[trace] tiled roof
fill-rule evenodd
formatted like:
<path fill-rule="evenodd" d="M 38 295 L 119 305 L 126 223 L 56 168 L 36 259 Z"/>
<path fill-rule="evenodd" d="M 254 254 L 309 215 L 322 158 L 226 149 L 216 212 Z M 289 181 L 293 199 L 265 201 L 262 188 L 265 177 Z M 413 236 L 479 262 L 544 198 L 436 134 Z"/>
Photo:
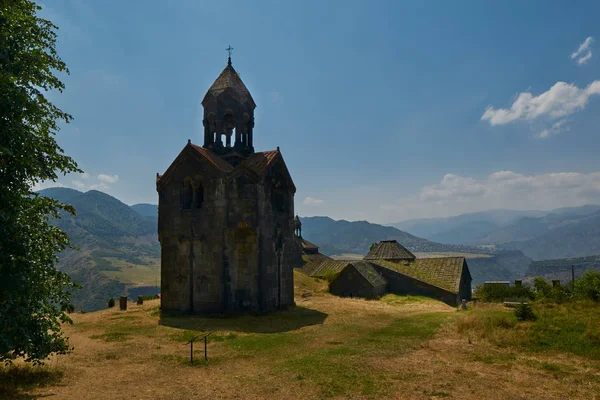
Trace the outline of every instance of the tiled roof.
<path fill-rule="evenodd" d="M 279 149 L 251 154 L 246 158 L 235 168 L 228 162 L 217 154 L 210 150 L 192 143 L 188 141 L 188 143 L 180 155 L 176 158 L 163 175 L 157 176 L 157 185 L 166 176 L 170 175 L 171 171 L 175 169 L 181 154 L 187 149 L 191 149 L 197 154 L 208 161 L 225 174 L 227 178 L 232 179 L 237 175 L 249 171 L 257 177 L 261 178 L 265 176 L 273 162 L 281 155 Z M 286 172 L 285 163 L 281 163 Z"/>
<path fill-rule="evenodd" d="M 388 284 L 385 280 L 375 269 L 369 262 L 361 261 L 353 262 L 345 268 L 352 266 L 364 277 L 375 287 L 376 287 Z"/>
<path fill-rule="evenodd" d="M 267 151 L 254 153 L 249 155 L 237 168 L 248 168 L 259 176 L 263 176 L 267 171 L 269 166 L 276 158 L 280 154 L 279 150 L 273 150 Z"/>
<path fill-rule="evenodd" d="M 239 96 L 251 103 L 254 108 L 256 105 L 250 93 L 241 79 L 239 75 L 231 65 L 227 65 L 212 85 L 208 90 L 202 102 L 202 105 L 211 98 L 217 97 L 220 94 L 226 90 L 231 88 L 237 92 Z"/>
<path fill-rule="evenodd" d="M 336 275 L 343 270 L 346 266 L 352 262 L 348 260 L 326 260 L 319 265 L 309 276 L 322 278 L 326 277 L 330 277 L 332 275 Z"/>
<path fill-rule="evenodd" d="M 300 241 L 303 249 L 315 250 L 316 248 L 318 251 L 318 246 L 302 238 L 301 237 Z"/>
<path fill-rule="evenodd" d="M 395 240 L 385 240 L 387 241 L 382 241 L 376 244 L 372 250 L 362 259 L 364 260 L 414 260 L 416 257 L 408 250 L 400 244 Z"/>
<path fill-rule="evenodd" d="M 191 147 L 195 150 L 201 155 L 224 172 L 231 172 L 234 168 L 229 163 L 219 156 L 211 151 L 203 147 L 197 145 L 191 144 Z"/>
<path fill-rule="evenodd" d="M 460 288 L 460 282 L 464 267 L 466 266 L 464 257 L 446 257 L 444 258 L 423 258 L 410 261 L 393 262 L 382 260 L 370 261 L 375 265 L 392 270 L 427 283 L 447 290 L 454 293 L 458 293 Z"/>

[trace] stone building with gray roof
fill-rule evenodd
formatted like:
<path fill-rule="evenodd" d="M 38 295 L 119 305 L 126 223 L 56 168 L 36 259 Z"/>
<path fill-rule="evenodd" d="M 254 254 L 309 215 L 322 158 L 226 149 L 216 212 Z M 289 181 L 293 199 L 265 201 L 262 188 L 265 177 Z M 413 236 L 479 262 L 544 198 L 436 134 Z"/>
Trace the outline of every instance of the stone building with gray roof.
<path fill-rule="evenodd" d="M 294 196 L 296 188 L 279 149 L 255 153 L 253 142 L 255 102 L 229 60 L 227 65 L 202 99 L 204 135 L 202 147 L 188 142 L 163 175 L 157 174 L 156 187 L 159 197 L 158 235 L 161 246 L 161 308 L 165 311 L 197 313 L 223 313 L 245 311 L 261 312 L 279 309 L 294 304 L 293 268 L 302 266 L 302 248 L 294 234 Z"/>
<path fill-rule="evenodd" d="M 331 293 L 342 296 L 365 297 L 370 298 L 380 296 L 386 293 L 392 293 L 400 295 L 417 295 L 435 298 L 452 305 L 457 305 L 461 303 L 462 299 L 471 300 L 471 275 L 464 257 L 423 258 L 419 260 L 408 250 L 395 240 L 386 240 L 374 245 L 369 253 L 359 262 L 351 260 L 328 260 L 308 264 L 303 268 L 304 272 L 311 276 L 329 280 Z M 360 272 L 363 278 L 353 278 Z M 371 277 L 372 281 L 366 278 Z"/>
<path fill-rule="evenodd" d="M 369 252 L 362 260 L 385 260 L 393 262 L 408 261 L 412 261 L 417 258 L 407 249 L 395 240 L 384 240 L 374 245 Z"/>
<path fill-rule="evenodd" d="M 387 282 L 374 267 L 372 264 L 366 261 L 354 261 L 348 263 L 335 277 L 331 282 L 329 287 L 332 294 L 343 297 L 377 298 L 386 294 Z"/>

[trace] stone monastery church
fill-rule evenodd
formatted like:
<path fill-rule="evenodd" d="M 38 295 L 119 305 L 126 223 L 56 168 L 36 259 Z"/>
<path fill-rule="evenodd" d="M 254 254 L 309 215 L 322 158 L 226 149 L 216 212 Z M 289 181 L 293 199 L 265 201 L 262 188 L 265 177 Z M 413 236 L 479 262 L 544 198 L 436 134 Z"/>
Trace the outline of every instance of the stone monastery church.
<path fill-rule="evenodd" d="M 161 308 L 165 311 L 201 313 L 221 313 L 245 311 L 260 312 L 275 310 L 294 304 L 293 268 L 302 266 L 302 248 L 294 233 L 294 196 L 296 189 L 279 148 L 256 153 L 253 145 L 255 101 L 231 64 L 231 56 L 227 65 L 207 92 L 202 102 L 204 134 L 202 146 L 188 142 L 163 175 L 157 174 L 156 187 L 159 197 L 159 212 L 158 233 L 161 246 Z"/>
<path fill-rule="evenodd" d="M 296 189 L 280 150 L 256 152 L 253 145 L 255 102 L 234 68 L 229 57 L 227 65 L 207 92 L 202 102 L 204 134 L 202 147 L 189 141 L 163 175 L 157 174 L 156 187 L 159 196 L 158 221 L 158 236 L 161 247 L 161 307 L 163 311 L 197 313 L 266 312 L 284 308 L 294 304 L 294 267 L 310 276 L 329 280 L 331 293 L 341 296 L 375 298 L 388 293 L 430 296 L 454 305 L 471 298 L 471 276 L 465 259 L 461 257 L 418 259 L 408 250 L 394 240 L 381 241 L 361 260 L 334 260 L 320 253 L 317 246 L 302 238 L 300 218 L 294 216 L 294 196 Z"/>

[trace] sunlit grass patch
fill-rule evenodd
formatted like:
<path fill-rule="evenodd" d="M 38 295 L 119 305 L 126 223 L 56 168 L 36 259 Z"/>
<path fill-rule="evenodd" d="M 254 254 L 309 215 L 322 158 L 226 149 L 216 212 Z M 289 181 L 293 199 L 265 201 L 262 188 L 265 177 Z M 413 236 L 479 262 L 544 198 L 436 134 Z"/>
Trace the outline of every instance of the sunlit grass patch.
<path fill-rule="evenodd" d="M 101 339 L 105 341 L 106 342 L 122 342 L 130 339 L 130 338 L 129 334 L 122 332 L 110 332 L 112 333 L 107 333 L 103 334 L 95 335 L 90 336 L 91 339 Z"/>
<path fill-rule="evenodd" d="M 518 322 L 513 310 L 494 308 L 485 308 L 473 310 L 463 314 L 457 320 L 456 326 L 458 332 L 468 336 L 486 339 L 501 347 L 516 347 L 533 352 L 557 351 L 570 353 L 596 360 L 600 360 L 600 336 L 597 332 L 600 327 L 600 305 L 589 302 L 575 302 L 558 305 L 535 304 L 534 310 L 538 316 L 538 320 L 531 322 Z"/>
<path fill-rule="evenodd" d="M 388 294 L 382 297 L 381 297 L 380 301 L 392 305 L 403 305 L 417 303 L 428 303 L 438 301 L 429 297 L 421 296 L 402 295 L 402 296 L 394 294 Z"/>
<path fill-rule="evenodd" d="M 347 357 L 337 356 L 326 352 L 324 353 L 315 353 L 289 359 L 279 366 L 282 371 L 290 373 L 306 383 L 317 388 L 322 397 L 348 396 L 358 394 L 365 396 L 387 393 L 386 377 L 371 368 L 357 357 Z"/>

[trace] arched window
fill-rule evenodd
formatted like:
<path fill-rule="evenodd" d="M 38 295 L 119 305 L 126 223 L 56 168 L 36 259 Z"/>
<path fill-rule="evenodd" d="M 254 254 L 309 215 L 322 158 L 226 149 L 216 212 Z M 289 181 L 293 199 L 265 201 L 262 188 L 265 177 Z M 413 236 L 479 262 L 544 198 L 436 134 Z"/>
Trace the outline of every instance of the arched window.
<path fill-rule="evenodd" d="M 224 116 L 223 123 L 223 131 L 226 137 L 226 147 L 231 147 L 231 138 L 234 134 L 235 128 L 235 119 L 232 114 L 227 114 Z"/>
<path fill-rule="evenodd" d="M 279 188 L 273 187 L 271 193 L 271 202 L 274 210 L 280 212 L 287 212 L 288 210 L 287 199 L 288 195 L 283 189 Z"/>
<path fill-rule="evenodd" d="M 189 179 L 185 179 L 182 184 L 181 193 L 181 208 L 184 209 L 190 209 L 192 204 L 193 196 L 193 194 L 191 182 Z"/>
<path fill-rule="evenodd" d="M 204 187 L 202 183 L 198 183 L 197 185 L 193 187 L 193 208 L 201 208 L 204 201 Z"/>

